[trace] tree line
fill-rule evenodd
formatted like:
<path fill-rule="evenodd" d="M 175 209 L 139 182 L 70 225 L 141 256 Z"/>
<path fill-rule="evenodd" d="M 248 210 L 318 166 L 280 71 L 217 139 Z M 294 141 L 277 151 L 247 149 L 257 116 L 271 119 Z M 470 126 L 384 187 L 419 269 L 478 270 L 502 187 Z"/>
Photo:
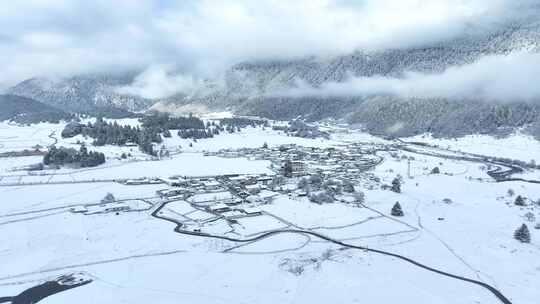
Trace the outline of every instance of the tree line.
<path fill-rule="evenodd" d="M 105 155 L 102 153 L 93 151 L 89 151 L 84 145 L 78 150 L 71 148 L 59 147 L 51 146 L 48 152 L 44 155 L 43 162 L 44 165 L 64 165 L 69 164 L 78 165 L 81 167 L 94 167 L 99 165 L 105 163 Z"/>
<path fill-rule="evenodd" d="M 151 155 L 158 155 L 154 149 L 153 144 L 162 142 L 162 136 L 166 138 L 172 137 L 170 130 L 178 130 L 178 136 L 184 139 L 194 139 L 211 138 L 225 131 L 231 133 L 239 131 L 243 128 L 249 126 L 258 126 L 267 124 L 267 121 L 263 121 L 244 118 L 227 118 L 222 120 L 218 123 L 212 121 L 205 124 L 203 120 L 190 114 L 189 116 L 181 117 L 172 117 L 167 114 L 157 113 L 143 116 L 139 119 L 141 126 L 120 125 L 116 122 L 106 122 L 103 118 L 99 118 L 93 123 L 82 124 L 77 122 L 68 123 L 61 134 L 63 138 L 69 138 L 80 135 L 94 139 L 93 146 L 114 145 L 122 146 L 131 143 L 138 145 L 140 150 L 145 153 Z"/>
<path fill-rule="evenodd" d="M 153 113 L 155 114 L 143 116 L 140 120 L 143 128 L 156 130 L 159 132 L 163 132 L 166 130 L 184 130 L 191 129 L 204 130 L 206 127 L 204 123 L 200 118 L 196 117 L 191 114 L 187 116 L 177 117 L 172 117 L 167 114 L 163 113 Z"/>

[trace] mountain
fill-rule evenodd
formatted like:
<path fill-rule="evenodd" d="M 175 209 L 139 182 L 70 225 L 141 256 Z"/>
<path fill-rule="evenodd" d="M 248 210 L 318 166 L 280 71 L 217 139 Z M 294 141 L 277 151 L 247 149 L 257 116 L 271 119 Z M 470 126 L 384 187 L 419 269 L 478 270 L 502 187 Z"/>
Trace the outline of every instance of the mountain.
<path fill-rule="evenodd" d="M 46 104 L 72 112 L 87 113 L 95 115 L 100 114 L 109 114 L 109 116 L 120 116 L 128 114 L 127 111 L 140 111 L 145 110 L 152 104 L 151 100 L 135 96 L 120 94 L 114 88 L 131 83 L 133 76 L 129 75 L 110 75 L 102 74 L 100 75 L 82 75 L 61 79 L 35 78 L 29 79 L 18 84 L 8 90 L 9 94 L 17 95 L 31 98 Z"/>
<path fill-rule="evenodd" d="M 274 93 L 297 87 L 299 83 L 315 88 L 327 83 L 341 83 L 352 77 L 383 77 L 402 78 L 407 72 L 419 72 L 425 74 L 438 74 L 450 68 L 471 64 L 488 55 L 506 55 L 516 52 L 540 53 L 540 23 L 536 17 L 506 23 L 489 29 L 473 28 L 467 33 L 451 40 L 418 47 L 372 51 L 362 50 L 347 55 L 324 58 L 312 57 L 294 60 L 271 60 L 239 63 L 230 68 L 225 75 L 223 87 L 219 90 L 213 88 L 204 93 L 187 96 L 180 95 L 161 100 L 155 105 L 155 109 L 169 111 L 201 109 L 228 110 L 241 114 L 263 116 L 276 119 L 287 119 L 302 117 L 308 120 L 337 119 L 360 125 L 368 131 L 380 134 L 396 136 L 407 136 L 431 131 L 437 136 L 455 137 L 473 133 L 505 133 L 517 127 L 523 127 L 537 123 L 540 127 L 540 112 L 537 105 L 514 102 L 500 104 L 472 98 L 403 98 L 387 95 L 326 97 L 322 96 L 282 96 Z"/>
<path fill-rule="evenodd" d="M 328 82 L 343 82 L 352 76 L 357 77 L 389 76 L 400 78 L 407 72 L 440 73 L 451 67 L 460 66 L 473 63 L 486 55 L 506 55 L 513 52 L 521 51 L 540 52 L 540 21 L 534 19 L 508 23 L 488 30 L 484 29 L 472 28 L 470 32 L 453 39 L 419 47 L 370 51 L 359 50 L 351 54 L 326 58 L 314 57 L 292 60 L 266 60 L 251 62 L 244 62 L 234 65 L 225 73 L 223 89 L 217 90 L 218 84 L 208 84 L 207 94 L 201 93 L 191 96 L 179 95 L 161 101 L 163 102 L 204 102 L 211 103 L 218 99 L 230 98 L 228 99 L 257 97 L 268 95 L 280 90 L 296 87 L 299 82 L 315 87 Z"/>
<path fill-rule="evenodd" d="M 61 120 L 72 120 L 73 115 L 61 110 L 29 98 L 13 95 L 0 95 L 0 121 L 10 120 L 19 123 L 30 124 L 28 123 L 51 122 L 57 122 Z"/>
<path fill-rule="evenodd" d="M 188 94 L 182 93 L 158 100 L 151 100 L 131 95 L 120 94 L 116 88 L 132 84 L 136 73 L 127 73 L 116 75 L 83 75 L 57 80 L 38 78 L 29 79 L 10 89 L 8 93 L 32 98 L 43 103 L 72 112 L 79 112 L 117 117 L 127 115 L 127 111 L 143 111 L 148 109 L 171 112 L 201 112 L 226 110 L 245 115 L 255 115 L 278 119 L 288 119 L 300 117 L 309 120 L 335 119 L 358 125 L 373 133 L 395 136 L 408 136 L 431 131 L 435 136 L 452 137 L 475 133 L 502 134 L 523 126 L 540 138 L 540 112 L 537 105 L 511 101 L 499 104 L 473 97 L 447 98 L 409 98 L 380 94 L 365 96 L 299 96 L 275 94 L 302 86 L 318 88 L 327 83 L 342 83 L 353 77 L 380 77 L 403 78 L 409 73 L 438 74 L 450 68 L 473 64 L 490 55 L 506 55 L 516 52 L 540 53 L 540 22 L 535 14 L 531 17 L 484 28 L 472 25 L 468 32 L 450 40 L 410 48 L 378 50 L 359 50 L 351 54 L 329 57 L 311 57 L 287 60 L 264 60 L 238 63 L 227 70 L 222 78 L 205 80 L 203 87 Z"/>
<path fill-rule="evenodd" d="M 455 39 L 421 47 L 401 49 L 392 49 L 376 51 L 358 51 L 352 54 L 328 58 L 321 58 L 313 57 L 297 60 L 250 62 L 237 64 L 228 71 L 225 79 L 228 93 L 238 95 L 251 96 L 271 93 L 272 91 L 294 87 L 298 80 L 315 87 L 327 82 L 343 82 L 352 76 L 359 77 L 387 76 L 400 77 L 406 72 L 439 73 L 450 67 L 470 64 L 487 55 L 503 55 L 522 50 L 534 52 L 540 51 L 540 22 L 536 21 L 530 23 L 524 22 L 508 24 L 501 28 L 491 30 L 487 33 L 475 31 Z"/>

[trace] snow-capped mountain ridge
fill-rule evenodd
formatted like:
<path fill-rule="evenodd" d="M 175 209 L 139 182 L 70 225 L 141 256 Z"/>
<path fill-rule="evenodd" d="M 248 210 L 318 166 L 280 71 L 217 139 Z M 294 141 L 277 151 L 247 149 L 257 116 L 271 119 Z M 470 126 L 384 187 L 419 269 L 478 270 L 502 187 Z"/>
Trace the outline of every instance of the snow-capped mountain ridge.
<path fill-rule="evenodd" d="M 101 108 L 115 108 L 132 111 L 139 111 L 147 109 L 151 105 L 151 101 L 137 96 L 120 94 L 115 91 L 116 87 L 130 82 L 132 78 L 124 76 L 94 75 L 84 75 L 61 79 L 33 78 L 22 82 L 7 91 L 11 94 L 31 98 L 53 106 L 75 112 L 86 112 Z"/>
<path fill-rule="evenodd" d="M 515 128 L 528 127 L 529 132 L 540 138 L 540 110 L 537 104 L 509 100 L 499 103 L 465 95 L 458 98 L 440 97 L 409 98 L 389 95 L 341 96 L 302 96 L 274 95 L 273 93 L 297 87 L 299 83 L 315 88 L 323 87 L 326 83 L 343 83 L 354 77 L 364 78 L 377 77 L 403 79 L 410 71 L 426 75 L 444 74 L 447 69 L 474 65 L 488 57 L 508 58 L 515 54 L 540 54 L 540 21 L 528 21 L 509 23 L 505 27 L 485 33 L 473 32 L 452 40 L 422 47 L 376 51 L 358 51 L 352 54 L 328 58 L 309 57 L 296 60 L 271 60 L 239 63 L 230 68 L 225 75 L 225 85 L 222 91 L 211 90 L 211 94 L 201 94 L 189 97 L 174 96 L 159 102 L 155 107 L 162 110 L 181 111 L 200 105 L 210 109 L 231 110 L 241 114 L 265 116 L 274 119 L 289 119 L 299 116 L 309 120 L 334 119 L 343 119 L 351 123 L 359 123 L 370 132 L 396 136 L 407 136 L 429 132 L 444 137 L 452 137 L 475 133 L 494 134 L 506 134 Z M 486 75 L 484 70 L 478 75 Z"/>
<path fill-rule="evenodd" d="M 401 78 L 408 72 L 431 74 L 442 73 L 449 68 L 470 65 L 487 56 L 506 56 L 512 53 L 521 52 L 539 53 L 540 49 L 540 22 L 533 17 L 525 20 L 510 22 L 497 28 L 487 31 L 476 28 L 454 39 L 413 48 L 377 50 L 359 50 L 353 53 L 334 57 L 323 57 L 309 56 L 301 59 L 263 60 L 243 62 L 234 65 L 226 71 L 221 80 L 207 81 L 207 88 L 190 95 L 179 94 L 160 100 L 161 104 L 173 104 L 200 103 L 212 106 L 235 108 L 237 99 L 259 98 L 273 95 L 274 93 L 297 87 L 301 84 L 317 88 L 326 83 L 342 83 L 353 77 L 384 77 Z"/>
<path fill-rule="evenodd" d="M 410 100 L 397 96 L 346 96 L 328 97 L 277 96 L 272 93 L 297 88 L 300 83 L 317 89 L 327 83 L 343 83 L 353 77 L 383 77 L 401 79 L 410 71 L 432 76 L 442 73 L 450 68 L 471 65 L 488 56 L 506 57 L 511 54 L 523 52 L 536 54 L 540 52 L 540 21 L 532 19 L 509 23 L 502 27 L 485 32 L 475 30 L 451 40 L 413 48 L 378 50 L 359 50 L 351 54 L 332 57 L 308 57 L 300 59 L 274 60 L 264 60 L 238 63 L 227 70 L 222 77 L 205 80 L 202 87 L 190 92 L 182 92 L 156 101 L 119 93 L 116 88 L 129 85 L 134 81 L 135 75 L 113 76 L 77 76 L 61 80 L 51 80 L 39 78 L 27 80 L 12 88 L 8 93 L 29 97 L 56 107 L 73 111 L 87 111 L 110 107 L 139 111 L 150 108 L 162 111 L 180 112 L 226 110 L 243 114 L 265 116 L 277 119 L 288 119 L 292 113 L 313 120 L 329 118 L 347 120 L 353 123 L 360 123 L 379 133 L 396 129 L 391 126 L 404 117 L 409 117 L 407 122 L 400 121 L 401 125 L 409 126 L 400 130 L 399 134 L 412 135 L 436 128 L 444 136 L 462 135 L 466 130 L 456 122 L 471 121 L 483 122 L 469 132 L 491 132 L 500 127 L 518 127 L 533 123 L 540 126 L 537 106 L 507 105 L 494 106 L 490 104 L 482 105 L 483 101 L 466 96 L 453 101 L 448 98 L 414 98 Z M 512 114 L 503 117 L 498 115 L 500 108 Z M 427 116 L 432 123 L 415 123 L 424 121 Z M 431 113 L 432 109 L 446 109 L 435 113 Z M 433 125 L 438 121 L 446 121 L 443 125 Z M 447 125 L 454 122 L 455 126 Z"/>
<path fill-rule="evenodd" d="M 379 51 L 364 51 L 360 50 L 352 54 L 340 56 L 331 59 L 323 60 L 314 57 L 298 60 L 251 62 L 241 63 L 234 66 L 226 73 L 227 93 L 235 95 L 251 96 L 271 93 L 274 90 L 295 86 L 295 82 L 300 80 L 316 87 L 327 82 L 342 82 L 351 76 L 360 77 L 385 76 L 400 77 L 406 72 L 439 73 L 450 67 L 470 64 L 487 55 L 507 55 L 513 52 L 523 51 L 534 52 L 540 51 L 540 22 L 511 24 L 502 29 L 482 35 L 476 34 L 470 34 L 450 41 L 437 43 L 431 46 L 403 49 L 391 49 Z"/>

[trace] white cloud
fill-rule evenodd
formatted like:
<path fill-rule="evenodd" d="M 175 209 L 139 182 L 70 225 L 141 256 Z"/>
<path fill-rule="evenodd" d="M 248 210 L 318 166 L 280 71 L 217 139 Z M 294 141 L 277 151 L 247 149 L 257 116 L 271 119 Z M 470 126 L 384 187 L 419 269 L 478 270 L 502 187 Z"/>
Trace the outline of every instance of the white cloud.
<path fill-rule="evenodd" d="M 12 84 L 32 76 L 69 75 L 78 73 L 135 68 L 144 69 L 158 63 L 175 65 L 181 72 L 199 75 L 211 75 L 238 61 L 256 59 L 302 57 L 312 55 L 333 55 L 347 53 L 359 48 L 407 47 L 450 38 L 470 28 L 471 24 L 491 25 L 514 15 L 530 12 L 520 6 L 538 2 L 533 0 L 345 0 L 188 0 L 184 1 L 156 0 L 96 0 L 92 1 L 74 0 L 19 0 L 0 6 L 0 83 Z"/>
<path fill-rule="evenodd" d="M 535 81 L 540 73 L 540 54 L 521 52 L 503 56 L 487 56 L 470 65 L 449 68 L 440 74 L 426 74 L 414 72 L 405 73 L 404 77 L 400 78 L 376 77 L 352 77 L 347 81 L 339 83 L 333 82 L 324 84 L 316 89 L 300 82 L 296 88 L 271 94 L 278 96 L 353 96 L 392 95 L 407 98 L 415 97 L 426 98 L 441 98 L 459 99 L 478 98 L 486 100 L 503 102 L 510 101 L 517 101 L 536 102 L 540 101 L 540 88 Z"/>
<path fill-rule="evenodd" d="M 136 77 L 134 81 L 131 85 L 117 88 L 118 93 L 136 95 L 146 98 L 164 98 L 180 92 L 187 94 L 190 94 L 203 87 L 203 82 L 189 75 L 174 74 L 172 67 L 168 66 L 159 65 L 155 66 L 152 66 Z"/>

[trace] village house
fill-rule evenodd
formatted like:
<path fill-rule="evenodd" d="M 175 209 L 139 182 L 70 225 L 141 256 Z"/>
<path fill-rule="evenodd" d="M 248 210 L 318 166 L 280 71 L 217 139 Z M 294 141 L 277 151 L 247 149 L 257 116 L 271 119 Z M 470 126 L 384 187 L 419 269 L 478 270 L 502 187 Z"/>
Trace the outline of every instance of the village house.
<path fill-rule="evenodd" d="M 218 181 L 214 180 L 207 180 L 202 182 L 203 185 L 205 190 L 210 190 L 208 191 L 217 190 L 221 188 L 221 185 Z"/>

